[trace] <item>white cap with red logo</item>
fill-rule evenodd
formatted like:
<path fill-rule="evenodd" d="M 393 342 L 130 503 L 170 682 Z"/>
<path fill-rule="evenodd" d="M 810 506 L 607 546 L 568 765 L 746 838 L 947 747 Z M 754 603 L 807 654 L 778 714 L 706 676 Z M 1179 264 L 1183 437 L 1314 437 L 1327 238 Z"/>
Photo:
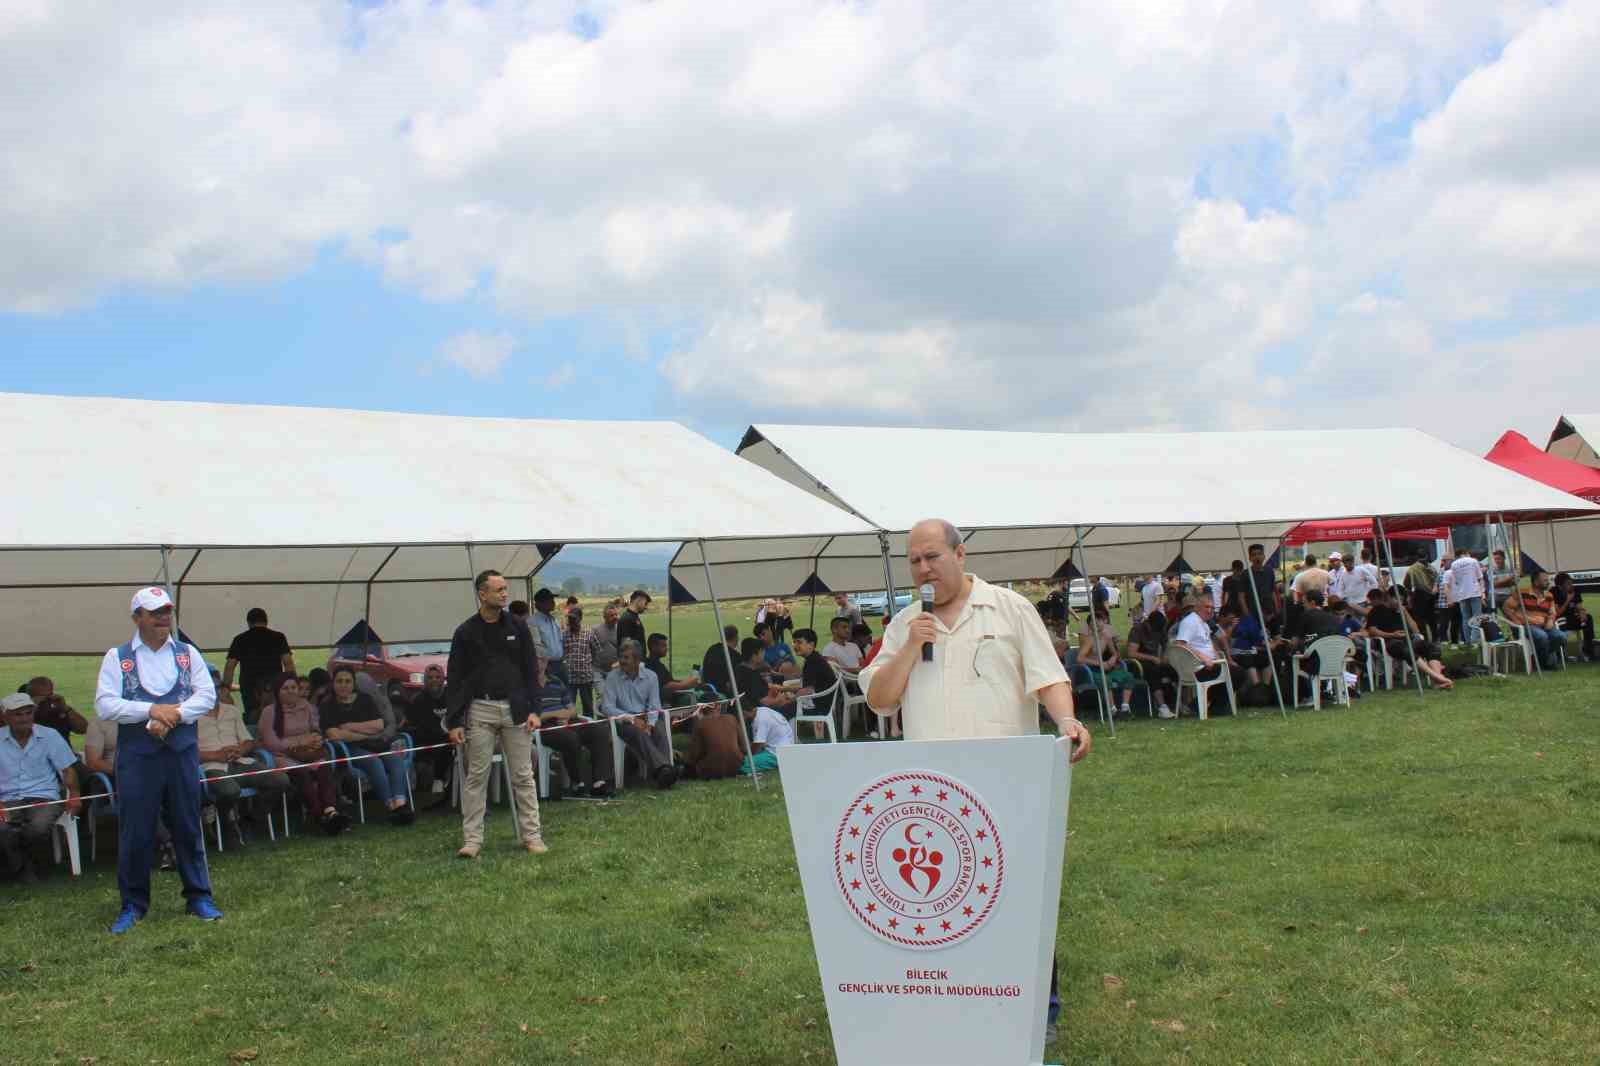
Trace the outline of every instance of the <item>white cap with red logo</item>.
<path fill-rule="evenodd" d="M 132 598 L 131 613 L 140 610 L 153 611 L 163 608 L 169 608 L 174 607 L 172 601 L 165 589 L 153 586 L 139 589 Z"/>

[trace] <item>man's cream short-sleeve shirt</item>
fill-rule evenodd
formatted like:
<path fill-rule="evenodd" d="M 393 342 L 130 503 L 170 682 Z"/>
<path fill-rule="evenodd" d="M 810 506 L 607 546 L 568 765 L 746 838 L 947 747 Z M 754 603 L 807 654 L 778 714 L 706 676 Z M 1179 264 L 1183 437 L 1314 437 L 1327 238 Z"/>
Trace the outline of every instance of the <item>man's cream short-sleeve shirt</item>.
<path fill-rule="evenodd" d="M 940 632 L 932 663 L 918 662 L 912 669 L 900 704 L 906 740 L 923 740 L 1018 736 L 1038 733 L 1037 691 L 1068 678 L 1035 607 L 1020 595 L 971 576 L 972 592 L 952 628 L 934 618 Z M 874 675 L 907 643 L 909 623 L 921 613 L 921 604 L 914 604 L 891 619 L 879 655 L 860 673 L 861 690 L 869 691 Z"/>

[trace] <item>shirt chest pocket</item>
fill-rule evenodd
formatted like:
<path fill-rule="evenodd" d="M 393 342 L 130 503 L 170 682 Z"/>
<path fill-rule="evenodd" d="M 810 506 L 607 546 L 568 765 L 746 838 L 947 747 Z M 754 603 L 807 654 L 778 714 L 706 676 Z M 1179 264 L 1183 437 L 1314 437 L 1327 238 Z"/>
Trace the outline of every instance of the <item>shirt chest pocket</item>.
<path fill-rule="evenodd" d="M 1016 718 L 1016 707 L 1022 687 L 1021 658 L 1017 649 L 1008 641 L 993 637 L 984 637 L 977 642 L 967 674 L 965 687 L 976 705 L 979 719 L 1009 722 Z"/>

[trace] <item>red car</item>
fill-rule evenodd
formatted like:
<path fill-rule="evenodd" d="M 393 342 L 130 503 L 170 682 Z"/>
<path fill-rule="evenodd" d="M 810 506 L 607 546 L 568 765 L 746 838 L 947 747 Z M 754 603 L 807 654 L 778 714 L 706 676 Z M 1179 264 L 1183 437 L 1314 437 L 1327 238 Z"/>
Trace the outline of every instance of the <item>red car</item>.
<path fill-rule="evenodd" d="M 375 632 L 363 633 L 363 624 L 358 622 L 337 644 L 327 666 L 330 671 L 339 666 L 345 666 L 370 676 L 385 689 L 392 703 L 407 703 L 424 685 L 424 671 L 431 665 L 446 669 L 450 645 L 448 640 L 384 644 Z"/>

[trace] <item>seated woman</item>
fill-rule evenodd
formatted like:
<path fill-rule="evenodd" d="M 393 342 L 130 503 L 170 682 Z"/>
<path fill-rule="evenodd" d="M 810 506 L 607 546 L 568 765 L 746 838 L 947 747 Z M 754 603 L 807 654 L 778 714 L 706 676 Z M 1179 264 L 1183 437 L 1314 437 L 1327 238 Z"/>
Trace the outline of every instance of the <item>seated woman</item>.
<path fill-rule="evenodd" d="M 1104 604 L 1096 604 L 1093 609 L 1093 620 L 1079 631 L 1078 664 L 1086 667 L 1098 687 L 1103 672 L 1106 684 L 1117 691 L 1113 704 L 1116 713 L 1130 714 L 1130 702 L 1134 678 L 1122 661 L 1117 636 L 1110 624 L 1109 613 Z"/>
<path fill-rule="evenodd" d="M 390 740 L 385 738 L 393 730 L 371 695 L 358 691 L 355 672 L 347 666 L 339 666 L 332 672 L 331 695 L 319 708 L 319 717 L 326 740 L 342 742 L 350 748 L 352 755 L 371 755 L 375 757 L 351 760 L 350 768 L 365 779 L 382 805 L 389 811 L 392 824 L 403 825 L 413 823 L 415 816 L 406 800 L 407 772 L 404 756 L 390 751 Z"/>
<path fill-rule="evenodd" d="M 293 674 L 280 675 L 274 689 L 273 701 L 264 707 L 258 722 L 260 745 L 272 753 L 277 766 L 287 769 L 321 761 L 324 755 L 322 745 L 324 740 L 317 708 L 301 698 L 298 681 Z M 334 835 L 350 827 L 350 819 L 338 809 L 337 794 L 330 765 L 325 764 L 289 773 L 289 778 L 298 785 L 307 812 L 318 817 L 325 832 Z"/>
<path fill-rule="evenodd" d="M 1157 716 L 1167 720 L 1176 717 L 1171 705 L 1176 702 L 1178 676 L 1175 670 L 1166 660 L 1168 629 L 1165 613 L 1158 609 L 1148 612 L 1143 620 L 1133 626 L 1128 636 L 1127 658 L 1140 663 L 1145 680 L 1158 704 Z"/>

